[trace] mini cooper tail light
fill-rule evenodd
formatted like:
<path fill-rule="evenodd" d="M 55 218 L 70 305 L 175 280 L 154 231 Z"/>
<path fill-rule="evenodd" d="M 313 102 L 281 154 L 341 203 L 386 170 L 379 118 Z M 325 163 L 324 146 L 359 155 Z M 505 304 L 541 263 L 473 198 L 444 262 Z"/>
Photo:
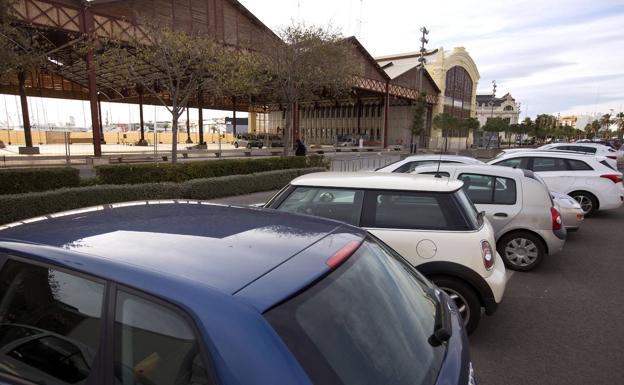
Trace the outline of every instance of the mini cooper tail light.
<path fill-rule="evenodd" d="M 562 219 L 560 214 L 556 208 L 552 207 L 551 208 L 552 226 L 553 230 L 561 230 L 562 228 Z"/>
<path fill-rule="evenodd" d="M 601 175 L 601 178 L 605 178 L 610 180 L 614 183 L 619 183 L 623 181 L 622 175 L 614 174 L 604 174 L 606 175 Z"/>
<path fill-rule="evenodd" d="M 339 250 L 325 262 L 327 266 L 332 269 L 336 269 L 338 267 L 343 263 L 358 249 L 361 244 L 361 241 L 352 241 L 347 243 L 344 247 Z"/>
<path fill-rule="evenodd" d="M 617 156 L 613 156 L 609 155 L 611 156 L 605 156 L 610 159 L 617 160 Z"/>
<path fill-rule="evenodd" d="M 481 240 L 482 256 L 485 268 L 489 271 L 493 268 L 495 261 L 493 250 L 489 242 L 485 240 L 483 240 L 482 242 Z"/>

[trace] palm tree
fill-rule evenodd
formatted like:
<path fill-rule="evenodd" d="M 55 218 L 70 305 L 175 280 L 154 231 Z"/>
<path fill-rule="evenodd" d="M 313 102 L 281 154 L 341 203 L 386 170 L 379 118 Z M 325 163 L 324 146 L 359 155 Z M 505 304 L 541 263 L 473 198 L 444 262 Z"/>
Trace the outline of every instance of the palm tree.
<path fill-rule="evenodd" d="M 619 112 L 616 116 L 617 120 L 618 132 L 618 136 L 621 141 L 623 139 L 624 129 L 624 112 Z"/>
<path fill-rule="evenodd" d="M 600 119 L 600 124 L 602 128 L 603 129 L 608 132 L 610 126 L 612 122 L 611 115 L 612 114 L 604 114 Z"/>

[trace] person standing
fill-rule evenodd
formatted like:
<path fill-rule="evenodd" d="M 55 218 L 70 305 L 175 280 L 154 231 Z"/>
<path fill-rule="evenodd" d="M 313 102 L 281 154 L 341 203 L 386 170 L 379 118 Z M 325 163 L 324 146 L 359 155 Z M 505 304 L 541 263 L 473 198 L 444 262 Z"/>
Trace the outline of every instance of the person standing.
<path fill-rule="evenodd" d="M 301 140 L 300 139 L 296 139 L 296 143 L 295 154 L 297 156 L 305 156 L 307 152 L 307 150 L 305 146 Z"/>

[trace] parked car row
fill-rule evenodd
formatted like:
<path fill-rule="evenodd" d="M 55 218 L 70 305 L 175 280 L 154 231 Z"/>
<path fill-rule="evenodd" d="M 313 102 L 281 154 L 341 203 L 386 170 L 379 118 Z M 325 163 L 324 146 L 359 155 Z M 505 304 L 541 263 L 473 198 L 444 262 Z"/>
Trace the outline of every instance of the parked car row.
<path fill-rule="evenodd" d="M 578 229 L 586 213 L 622 206 L 624 198 L 623 176 L 600 157 L 558 151 L 534 151 L 504 154 L 487 164 L 466 158 L 447 157 L 432 164 L 430 158 L 413 157 L 377 172 L 310 174 L 294 179 L 261 208 L 214 205 L 195 201 L 130 202 L 72 211 L 0 226 L 0 384 L 267 384 L 475 384 L 466 332 L 475 331 L 483 313 L 492 316 L 503 299 L 508 277 L 506 268 L 523 271 L 535 268 L 544 258 L 562 250 L 568 230 Z M 592 197 L 591 187 L 601 190 L 589 207 L 583 197 Z M 567 188 L 552 192 L 553 186 Z"/>

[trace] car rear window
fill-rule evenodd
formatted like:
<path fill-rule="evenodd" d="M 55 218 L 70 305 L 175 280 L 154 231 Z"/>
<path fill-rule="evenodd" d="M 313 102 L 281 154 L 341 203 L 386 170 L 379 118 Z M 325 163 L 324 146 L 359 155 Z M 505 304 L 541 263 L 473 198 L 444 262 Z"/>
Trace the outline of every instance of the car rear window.
<path fill-rule="evenodd" d="M 387 384 L 404 385 L 435 383 L 445 352 L 445 346 L 432 347 L 427 340 L 434 330 L 435 314 L 435 301 L 428 293 L 428 286 L 414 269 L 384 246 L 368 238 L 348 261 L 324 279 L 295 297 L 265 313 L 265 317 L 274 328 L 300 363 L 314 384 L 333 385 Z"/>
<path fill-rule="evenodd" d="M 368 191 L 366 194 L 361 223 L 363 227 L 380 228 L 427 230 L 466 230 L 469 226 L 464 221 L 458 206 L 454 201 L 451 193 L 429 192 L 389 191 Z"/>

